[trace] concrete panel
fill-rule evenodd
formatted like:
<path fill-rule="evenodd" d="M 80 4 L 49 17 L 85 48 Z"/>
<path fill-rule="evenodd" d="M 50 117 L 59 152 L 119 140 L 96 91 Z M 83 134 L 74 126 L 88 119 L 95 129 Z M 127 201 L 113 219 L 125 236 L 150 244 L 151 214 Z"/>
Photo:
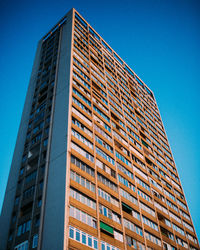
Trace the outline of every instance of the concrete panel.
<path fill-rule="evenodd" d="M 48 177 L 46 191 L 46 200 L 44 212 L 44 218 L 42 234 L 42 245 L 41 249 L 47 250 L 63 249 L 64 231 L 64 223 L 65 201 L 65 193 L 66 163 L 67 141 L 68 118 L 69 98 L 70 65 L 71 49 L 72 15 L 71 11 L 67 16 L 67 23 L 63 27 L 62 33 L 59 63 L 56 92 L 55 104 L 52 133 L 50 156 L 48 171 Z"/>

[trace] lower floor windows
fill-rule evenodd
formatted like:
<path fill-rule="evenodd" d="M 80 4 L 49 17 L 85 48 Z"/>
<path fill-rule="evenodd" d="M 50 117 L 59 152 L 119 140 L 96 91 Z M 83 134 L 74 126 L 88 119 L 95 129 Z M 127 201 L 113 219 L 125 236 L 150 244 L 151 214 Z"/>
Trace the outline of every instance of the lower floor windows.
<path fill-rule="evenodd" d="M 70 238 L 79 242 L 85 245 L 94 249 L 98 249 L 98 241 L 96 237 L 95 239 L 95 237 L 88 234 L 78 229 L 71 226 L 69 228 L 69 238 Z"/>
<path fill-rule="evenodd" d="M 109 250 L 107 249 L 112 250 L 119 250 L 119 248 L 118 248 L 107 243 L 108 242 L 101 241 L 101 250 Z"/>

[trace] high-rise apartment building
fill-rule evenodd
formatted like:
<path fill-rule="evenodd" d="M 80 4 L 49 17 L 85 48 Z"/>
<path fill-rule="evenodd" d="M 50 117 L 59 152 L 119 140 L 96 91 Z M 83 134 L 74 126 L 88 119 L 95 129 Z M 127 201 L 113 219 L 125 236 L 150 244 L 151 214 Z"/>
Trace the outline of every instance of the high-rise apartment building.
<path fill-rule="evenodd" d="M 112 250 L 123 249 L 129 250 L 134 249 L 199 249 L 199 245 L 174 161 L 153 93 L 146 85 L 78 13 L 73 8 L 50 32 L 39 41 L 15 149 L 2 211 L 0 225 L 0 250 L 14 250 L 40 249 L 45 250 L 90 249 Z"/>

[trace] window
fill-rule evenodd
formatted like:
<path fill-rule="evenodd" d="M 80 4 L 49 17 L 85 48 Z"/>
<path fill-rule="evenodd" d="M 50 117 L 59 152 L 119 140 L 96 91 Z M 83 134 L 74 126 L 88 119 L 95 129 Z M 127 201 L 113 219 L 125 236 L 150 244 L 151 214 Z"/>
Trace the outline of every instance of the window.
<path fill-rule="evenodd" d="M 138 165 L 140 165 L 141 168 L 146 169 L 146 167 L 145 164 L 143 162 L 133 155 L 132 155 L 133 160 L 136 162 Z M 135 171 L 138 171 L 135 169 Z M 145 177 L 144 178 L 147 179 Z M 136 168 L 136 167 L 135 168 Z M 138 169 L 138 168 L 137 168 Z M 142 171 L 141 172 L 142 172 Z"/>
<path fill-rule="evenodd" d="M 39 189 L 42 190 L 43 188 L 43 183 L 44 185 L 43 181 L 40 181 L 39 185 Z"/>
<path fill-rule="evenodd" d="M 75 12 L 75 17 L 78 22 L 86 29 L 87 29 L 87 25 L 85 21 L 76 13 Z"/>
<path fill-rule="evenodd" d="M 130 136 L 128 136 L 129 140 L 137 147 L 142 150 L 142 148 L 140 144 Z M 131 130 L 127 128 L 128 132 L 130 130 L 131 132 Z M 134 133 L 135 136 L 133 137 L 136 137 L 136 134 Z M 133 134 L 133 133 L 134 132 L 130 133 Z"/>
<path fill-rule="evenodd" d="M 130 230 L 134 232 L 135 232 L 141 236 L 143 236 L 142 228 L 139 227 L 135 225 L 135 224 L 124 218 L 124 226 Z"/>
<path fill-rule="evenodd" d="M 162 211 L 166 214 L 168 214 L 168 210 L 164 207 L 155 201 L 154 202 L 155 207 L 156 207 Z"/>
<path fill-rule="evenodd" d="M 148 213 L 155 217 L 155 211 L 153 209 L 141 202 L 140 201 L 140 205 L 141 209 L 142 209 Z"/>
<path fill-rule="evenodd" d="M 127 235 L 126 236 L 126 241 L 127 245 L 135 249 L 137 249 L 137 245 L 136 240 L 131 237 Z"/>
<path fill-rule="evenodd" d="M 79 56 L 76 52 L 72 53 L 74 54 L 76 58 L 80 61 L 88 68 L 89 68 L 89 65 Z M 84 36 L 84 35 L 83 34 L 83 36 Z M 80 52 L 80 54 L 81 54 L 81 53 Z M 89 89 L 90 89 L 90 88 L 89 87 Z"/>
<path fill-rule="evenodd" d="M 93 96 L 92 101 L 93 99 L 93 103 L 94 103 L 101 108 L 104 112 L 108 114 L 109 112 L 109 110 L 103 105 Z M 98 96 L 101 100 L 102 101 L 105 103 L 106 103 L 107 106 L 107 103 L 102 97 Z M 97 93 L 93 91 L 93 93 L 97 95 Z M 102 93 L 102 90 L 101 91 Z"/>
<path fill-rule="evenodd" d="M 102 182 L 103 184 L 110 188 L 114 191 L 117 192 L 117 188 L 116 184 L 115 184 L 107 178 L 102 175 L 98 173 L 97 175 L 98 181 Z"/>
<path fill-rule="evenodd" d="M 42 203 L 42 198 L 39 198 L 38 200 L 37 207 L 41 207 Z"/>
<path fill-rule="evenodd" d="M 83 74 L 82 70 L 85 72 L 88 73 L 88 70 L 84 67 L 82 65 L 77 59 L 73 58 L 73 60 L 78 66 L 82 68 L 82 69 L 81 71 L 79 68 L 74 65 L 73 64 L 73 69 L 75 69 L 82 77 L 88 81 L 90 81 L 89 77 L 84 73 Z M 78 79 L 80 79 L 82 83 L 86 83 L 84 85 L 88 88 L 90 89 L 90 87 L 87 83 L 82 80 L 82 78 L 80 78 L 77 74 L 73 72 L 73 75 Z"/>
<path fill-rule="evenodd" d="M 25 222 L 19 226 L 18 225 L 17 236 L 19 236 L 29 231 L 30 231 L 31 224 L 31 220 L 29 220 Z"/>
<path fill-rule="evenodd" d="M 101 111 L 95 106 L 93 106 L 93 110 L 95 111 L 103 118 L 107 121 L 110 122 L 110 118 L 108 117 Z"/>
<path fill-rule="evenodd" d="M 26 199 L 32 197 L 34 195 L 35 187 L 36 186 L 33 186 L 27 189 L 23 192 L 23 199 Z"/>
<path fill-rule="evenodd" d="M 135 178 L 136 182 L 144 188 L 150 192 L 150 188 L 149 185 L 148 185 L 140 179 L 136 177 Z"/>
<path fill-rule="evenodd" d="M 87 118 L 86 117 L 86 116 L 81 113 L 76 109 L 73 107 L 72 108 L 72 112 L 78 116 L 78 117 L 84 121 L 90 126 L 92 126 L 92 122 Z M 76 125 L 78 126 L 78 123 L 75 121 L 78 121 L 74 118 L 72 118 L 72 122 Z M 90 131 L 89 129 L 88 131 Z M 92 138 L 92 135 L 91 136 Z"/>
<path fill-rule="evenodd" d="M 150 183 L 154 185 L 156 187 L 162 192 L 162 186 L 160 185 L 150 177 L 149 176 Z M 151 174 L 159 180 L 159 179 L 158 175 L 153 172 L 152 170 L 148 169 L 150 173 Z"/>
<path fill-rule="evenodd" d="M 138 190 L 138 195 L 145 199 L 146 200 L 151 203 L 152 201 L 151 202 L 151 197 L 146 194 L 140 190 L 138 188 L 137 192 Z"/>
<path fill-rule="evenodd" d="M 179 227 L 173 223 L 172 222 L 173 229 L 178 232 L 182 235 L 184 236 L 185 235 L 184 230 Z"/>
<path fill-rule="evenodd" d="M 48 138 L 43 141 L 43 145 L 45 148 L 48 144 Z"/>
<path fill-rule="evenodd" d="M 40 215 L 37 215 L 35 219 L 35 227 L 39 227 L 40 223 Z"/>
<path fill-rule="evenodd" d="M 109 101 L 119 110 L 122 112 L 122 108 L 114 101 L 113 102 L 112 98 L 109 97 Z M 123 119 L 123 118 L 122 117 L 122 119 Z"/>
<path fill-rule="evenodd" d="M 91 149 L 93 149 L 93 144 L 83 136 L 73 129 L 71 130 L 71 134 L 75 137 L 80 141 L 90 148 Z"/>
<path fill-rule="evenodd" d="M 37 234 L 33 236 L 32 248 L 36 248 L 38 245 L 38 234 Z"/>
<path fill-rule="evenodd" d="M 108 208 L 104 206 L 101 204 L 99 204 L 99 210 L 100 214 L 102 214 L 107 217 L 111 219 L 116 222 L 121 224 L 121 219 L 120 215 L 117 214 Z"/>
<path fill-rule="evenodd" d="M 95 192 L 95 185 L 91 182 L 86 179 L 75 172 L 71 170 L 70 173 L 70 178 L 84 187 L 93 192 Z"/>
<path fill-rule="evenodd" d="M 120 188 L 120 192 L 121 196 L 122 196 L 128 200 L 136 205 L 138 205 L 138 203 L 137 198 L 136 198 L 123 189 Z"/>
<path fill-rule="evenodd" d="M 27 183 L 31 182 L 31 181 L 36 179 L 37 171 L 35 171 L 33 172 L 27 176 L 26 177 L 26 178 L 25 182 Z"/>
<path fill-rule="evenodd" d="M 145 238 L 149 240 L 150 241 L 151 241 L 156 244 L 160 246 L 161 246 L 161 240 L 155 236 L 151 234 L 150 233 L 145 231 Z"/>
<path fill-rule="evenodd" d="M 95 136 L 95 141 L 97 142 L 110 152 L 113 153 L 113 147 L 112 147 L 104 141 L 97 136 Z"/>
<path fill-rule="evenodd" d="M 123 166 L 117 162 L 117 168 L 122 172 L 128 176 L 129 178 L 133 179 L 133 173 L 128 170 Z"/>
<path fill-rule="evenodd" d="M 73 103 L 74 103 L 78 106 L 85 112 L 89 115 L 91 116 L 91 112 L 88 108 L 75 98 L 73 96 L 72 99 Z"/>
<path fill-rule="evenodd" d="M 24 167 L 20 169 L 20 173 L 19 174 L 20 176 L 23 175 L 24 171 Z"/>
<path fill-rule="evenodd" d="M 143 222 L 145 224 L 157 231 L 158 231 L 158 227 L 157 224 L 147 218 L 148 217 L 142 216 Z"/>
<path fill-rule="evenodd" d="M 33 134 L 37 133 L 39 130 L 43 128 L 44 124 L 44 122 L 41 122 L 40 124 L 36 126 L 33 130 Z"/>
<path fill-rule="evenodd" d="M 113 165 L 115 165 L 115 162 L 113 158 L 112 158 L 99 148 L 97 146 L 96 148 L 96 153 L 102 157 Z"/>
<path fill-rule="evenodd" d="M 28 250 L 28 240 L 25 241 L 21 243 L 14 247 L 16 248 L 13 249 L 18 250 Z"/>
<path fill-rule="evenodd" d="M 8 241 L 12 241 L 13 239 L 13 234 L 12 230 L 9 234 Z"/>
<path fill-rule="evenodd" d="M 177 203 L 183 208 L 187 211 L 187 208 L 185 204 L 178 199 L 177 198 Z"/>
<path fill-rule="evenodd" d="M 187 232 L 187 237 L 188 239 L 196 244 L 198 244 L 197 241 L 197 239 L 193 236 L 188 233 Z"/>
<path fill-rule="evenodd" d="M 113 129 L 113 136 L 117 138 L 121 143 L 127 146 L 128 146 L 128 145 L 127 141 L 123 139 L 121 135 L 120 135 L 115 131 Z M 122 131 L 123 131 L 123 130 L 122 129 Z"/>
<path fill-rule="evenodd" d="M 112 196 L 108 193 L 100 188 L 98 188 L 98 195 L 112 204 L 118 207 L 119 206 L 119 202 L 116 198 Z"/>
<path fill-rule="evenodd" d="M 94 177 L 94 169 L 89 166 L 82 161 L 80 160 L 76 157 L 72 155 L 71 156 L 71 163 L 75 165 L 83 171 L 84 171 L 90 175 Z"/>
<path fill-rule="evenodd" d="M 122 155 L 118 152 L 116 151 L 115 153 L 116 157 L 122 161 L 123 162 L 130 167 L 131 167 L 131 162 L 130 162 Z"/>
<path fill-rule="evenodd" d="M 110 175 L 115 178 L 116 178 L 116 172 L 111 168 L 106 165 L 102 162 L 97 159 L 96 160 L 96 165 Z"/>
<path fill-rule="evenodd" d="M 188 229 L 193 232 L 194 232 L 194 231 L 193 227 L 184 221 L 183 220 L 183 225 Z"/>
<path fill-rule="evenodd" d="M 145 173 L 135 166 L 133 166 L 133 170 L 136 172 L 145 179 L 148 180 L 148 178 L 146 174 Z M 143 184 L 138 183 L 141 185 Z M 138 180 L 138 182 L 139 182 L 139 181 Z"/>
<path fill-rule="evenodd" d="M 76 119 L 73 117 L 72 118 L 72 123 L 78 127 L 84 132 L 90 136 L 91 138 L 92 136 L 92 132 L 88 129 L 87 129 L 85 125 L 84 125 Z"/>
<path fill-rule="evenodd" d="M 178 212 L 178 207 L 168 200 L 166 200 L 168 206 L 172 208 L 177 212 Z M 178 201 L 178 200 L 177 199 L 177 201 Z"/>
<path fill-rule="evenodd" d="M 89 246 L 93 248 L 94 249 L 98 249 L 98 242 L 97 238 L 94 237 L 78 229 L 71 226 L 69 228 L 69 238 L 70 238 L 79 242 L 87 246 Z"/>
<path fill-rule="evenodd" d="M 131 237 L 127 235 L 126 236 L 126 244 L 131 247 L 135 249 L 144 250 L 146 249 L 144 245 L 141 243 L 137 241 Z"/>
<path fill-rule="evenodd" d="M 117 108 L 115 108 L 111 105 L 110 104 L 110 109 L 118 116 L 116 117 L 121 117 L 119 118 L 123 119 L 123 115 L 120 114 L 122 113 L 120 113 L 115 109 Z"/>
<path fill-rule="evenodd" d="M 72 206 L 70 206 L 70 216 L 73 217 L 78 220 L 96 229 L 97 227 L 97 222 L 95 218 L 84 212 L 80 210 L 79 209 Z"/>
<path fill-rule="evenodd" d="M 94 162 L 94 157 L 86 151 L 76 144 L 72 142 L 71 144 L 71 148 L 73 149 L 86 158 L 92 162 Z"/>
<path fill-rule="evenodd" d="M 177 244 L 178 244 L 186 248 L 188 248 L 188 244 L 180 238 L 177 236 L 176 237 Z"/>
<path fill-rule="evenodd" d="M 108 131 L 111 132 L 111 128 L 104 122 L 98 117 L 95 115 L 93 116 L 95 121 L 96 121 L 101 125 Z M 100 133 L 97 129 L 96 130 Z M 107 139 L 109 140 L 108 137 Z"/>
<path fill-rule="evenodd" d="M 72 188 L 70 188 L 70 196 L 84 204 L 94 209 L 96 209 L 96 202 L 92 200 L 92 199 L 78 191 Z"/>
<path fill-rule="evenodd" d="M 171 198 L 172 200 L 176 201 L 175 196 L 171 194 L 171 193 L 164 189 L 164 194 Z"/>
<path fill-rule="evenodd" d="M 75 94 L 83 101 L 88 105 L 91 106 L 91 102 L 86 98 L 79 92 L 74 88 L 73 89 L 73 93 Z"/>
<path fill-rule="evenodd" d="M 15 203 L 14 204 L 15 206 L 19 204 L 20 197 L 18 195 L 15 199 Z"/>
<path fill-rule="evenodd" d="M 132 184 L 126 179 L 120 175 L 118 173 L 118 178 L 120 183 L 121 183 L 135 192 L 135 186 Z"/>
<path fill-rule="evenodd" d="M 102 241 L 101 242 L 101 250 L 118 250 L 120 249 L 116 247 L 109 244 L 109 243 Z"/>
<path fill-rule="evenodd" d="M 115 239 L 120 241 L 123 242 L 123 234 L 121 232 L 117 231 L 114 229 L 114 237 Z"/>
<path fill-rule="evenodd" d="M 39 134 L 35 137 L 33 138 L 31 144 L 32 142 L 32 145 L 40 141 L 42 136 L 41 132 L 40 134 Z"/>
<path fill-rule="evenodd" d="M 125 212 L 130 214 L 135 218 L 140 221 L 140 213 L 139 213 L 133 209 L 133 208 L 126 204 L 127 203 L 122 202 L 122 210 L 125 211 Z"/>

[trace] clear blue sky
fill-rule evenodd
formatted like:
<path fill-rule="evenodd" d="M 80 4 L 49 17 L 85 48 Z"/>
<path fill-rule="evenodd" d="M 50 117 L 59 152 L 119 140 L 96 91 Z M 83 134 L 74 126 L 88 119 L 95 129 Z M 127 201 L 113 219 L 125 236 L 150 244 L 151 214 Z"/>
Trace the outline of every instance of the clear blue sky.
<path fill-rule="evenodd" d="M 0 148 L 0 210 L 1 208 L 19 124 L 36 48 L 38 40 L 63 16 L 73 7 L 77 9 L 96 30 L 142 79 L 151 88 L 155 95 L 165 127 L 179 173 L 195 227 L 200 239 L 200 135 L 199 131 L 200 127 L 200 85 L 199 81 L 200 59 L 200 1 L 190 0 L 124 0 L 96 1 L 78 0 L 74 1 L 60 0 L 54 1 L 50 0 L 20 1 L 0 1 L 0 23 L 1 27 L 0 42 L 0 70 L 1 74 L 0 93 L 0 106 L 1 118 L 0 129 L 1 133 Z"/>

